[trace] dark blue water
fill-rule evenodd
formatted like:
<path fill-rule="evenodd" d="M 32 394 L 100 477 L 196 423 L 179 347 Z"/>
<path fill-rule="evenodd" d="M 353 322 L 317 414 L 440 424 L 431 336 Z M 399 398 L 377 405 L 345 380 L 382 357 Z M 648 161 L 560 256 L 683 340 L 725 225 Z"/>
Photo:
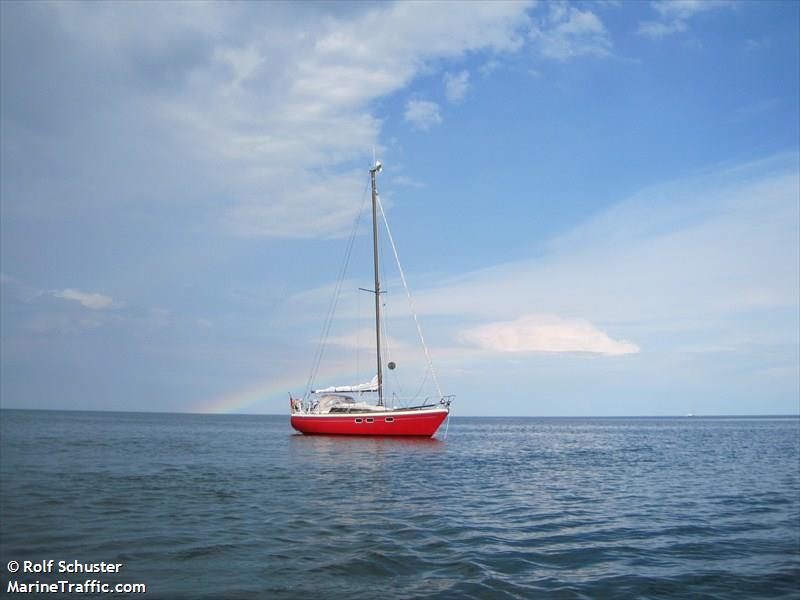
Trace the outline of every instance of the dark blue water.
<path fill-rule="evenodd" d="M 108 582 L 146 583 L 146 598 L 750 598 L 795 598 L 800 588 L 800 419 L 452 419 L 447 441 L 308 437 L 293 434 L 286 417 L 177 415 L 20 411 L 0 411 L 0 583 L 5 594 L 10 579 L 23 582 L 96 579 Z M 120 573 L 83 575 L 8 574 L 7 561 L 41 560 L 124 563 Z"/>

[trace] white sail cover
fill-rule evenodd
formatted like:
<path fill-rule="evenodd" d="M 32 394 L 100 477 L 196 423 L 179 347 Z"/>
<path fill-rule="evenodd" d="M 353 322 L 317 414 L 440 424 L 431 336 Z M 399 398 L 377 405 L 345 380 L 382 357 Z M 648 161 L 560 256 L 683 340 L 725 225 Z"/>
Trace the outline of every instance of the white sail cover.
<path fill-rule="evenodd" d="M 332 386 L 327 388 L 312 390 L 312 393 L 338 393 L 361 392 L 371 392 L 378 391 L 378 378 L 376 374 L 370 382 L 355 385 L 341 386 Z"/>

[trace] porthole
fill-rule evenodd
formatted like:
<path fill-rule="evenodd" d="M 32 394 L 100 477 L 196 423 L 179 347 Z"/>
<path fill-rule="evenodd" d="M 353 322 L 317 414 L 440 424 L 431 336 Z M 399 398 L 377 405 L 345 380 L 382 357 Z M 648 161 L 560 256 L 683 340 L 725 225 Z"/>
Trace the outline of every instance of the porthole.
<path fill-rule="evenodd" d="M 394 418 L 392 417 L 386 417 L 385 420 L 386 423 L 390 423 L 394 422 Z"/>
<path fill-rule="evenodd" d="M 362 423 L 362 419 L 360 418 L 356 418 L 355 421 L 356 424 L 358 424 Z"/>
<path fill-rule="evenodd" d="M 366 418 L 366 422 L 369 423 L 373 423 L 374 419 L 372 418 Z"/>

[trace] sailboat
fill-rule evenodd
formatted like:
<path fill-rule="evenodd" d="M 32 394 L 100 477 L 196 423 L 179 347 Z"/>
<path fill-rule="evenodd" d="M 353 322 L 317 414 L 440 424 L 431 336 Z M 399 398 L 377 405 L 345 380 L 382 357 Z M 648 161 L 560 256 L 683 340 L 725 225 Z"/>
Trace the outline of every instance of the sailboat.
<path fill-rule="evenodd" d="M 438 393 L 438 401 L 428 402 L 413 406 L 388 406 L 386 402 L 381 351 L 381 285 L 379 271 L 378 208 L 380 208 L 396 259 L 397 253 L 377 192 L 376 175 L 382 171 L 381 163 L 376 161 L 369 171 L 370 175 L 372 208 L 374 290 L 363 290 L 374 294 L 376 355 L 376 373 L 370 382 L 352 385 L 332 386 L 316 389 L 308 389 L 302 399 L 290 396 L 291 427 L 304 434 L 388 436 L 406 436 L 431 437 L 449 415 L 453 396 L 445 396 L 441 392 L 416 313 L 414 315 L 418 331 Z M 408 286 L 398 260 L 401 279 L 408 294 Z M 393 370 L 396 364 L 389 362 L 387 367 Z"/>

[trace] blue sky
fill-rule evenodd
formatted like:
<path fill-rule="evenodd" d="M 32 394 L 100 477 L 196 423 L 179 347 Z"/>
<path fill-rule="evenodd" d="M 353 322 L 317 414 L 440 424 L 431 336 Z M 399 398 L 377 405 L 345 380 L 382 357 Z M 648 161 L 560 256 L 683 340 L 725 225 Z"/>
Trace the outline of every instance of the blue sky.
<path fill-rule="evenodd" d="M 0 3 L 0 406 L 26 408 L 282 413 L 288 392 L 303 393 L 349 234 L 361 206 L 373 147 L 385 166 L 379 187 L 444 391 L 456 394 L 455 415 L 575 415 L 792 414 L 800 412 L 800 128 L 800 4 L 792 2 L 708 2 L 454 3 Z M 370 286 L 369 235 L 362 221 L 318 385 L 364 382 L 371 377 L 369 298 L 357 289 Z M 388 338 L 397 369 L 390 382 L 400 392 L 432 392 L 389 250 L 384 246 Z"/>

